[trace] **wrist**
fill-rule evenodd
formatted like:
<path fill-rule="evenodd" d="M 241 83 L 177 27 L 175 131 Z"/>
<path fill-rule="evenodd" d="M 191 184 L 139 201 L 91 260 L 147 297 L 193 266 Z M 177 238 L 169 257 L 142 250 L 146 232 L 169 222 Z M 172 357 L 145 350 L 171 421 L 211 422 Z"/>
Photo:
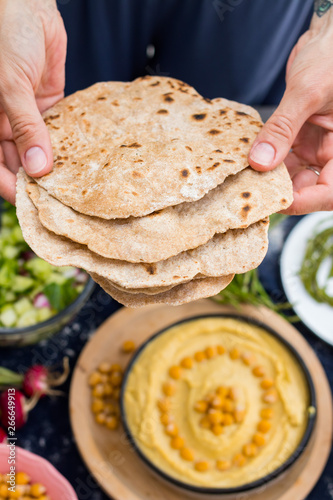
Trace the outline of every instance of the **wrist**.
<path fill-rule="evenodd" d="M 324 31 L 330 31 L 333 33 L 333 0 L 315 0 L 314 5 L 314 13 L 311 21 L 310 28 L 311 29 L 319 32 Z"/>

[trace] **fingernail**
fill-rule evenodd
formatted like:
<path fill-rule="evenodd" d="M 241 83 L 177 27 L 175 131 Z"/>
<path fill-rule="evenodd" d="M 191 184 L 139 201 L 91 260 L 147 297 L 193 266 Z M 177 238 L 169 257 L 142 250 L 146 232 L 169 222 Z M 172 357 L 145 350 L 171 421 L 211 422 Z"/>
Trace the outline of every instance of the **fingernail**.
<path fill-rule="evenodd" d="M 250 158 L 255 162 L 261 165 L 266 166 L 270 166 L 272 163 L 274 159 L 275 155 L 275 151 L 273 147 L 269 144 L 267 143 L 259 143 L 259 144 L 255 146 L 250 155 Z"/>
<path fill-rule="evenodd" d="M 39 147 L 31 147 L 25 154 L 25 168 L 28 174 L 37 174 L 45 168 L 47 164 L 47 159 L 46 155 L 43 150 Z"/>

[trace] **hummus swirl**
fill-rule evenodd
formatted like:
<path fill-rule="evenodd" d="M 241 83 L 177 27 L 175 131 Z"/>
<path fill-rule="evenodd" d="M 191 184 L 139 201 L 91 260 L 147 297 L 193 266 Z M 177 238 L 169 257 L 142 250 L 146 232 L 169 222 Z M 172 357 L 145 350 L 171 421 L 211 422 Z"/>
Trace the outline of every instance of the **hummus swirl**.
<path fill-rule="evenodd" d="M 165 473 L 179 480 L 193 485 L 209 487 L 234 487 L 251 482 L 265 476 L 283 464 L 296 449 L 303 436 L 307 424 L 309 399 L 307 383 L 301 367 L 290 351 L 279 341 L 263 329 L 232 318 L 206 317 L 178 324 L 152 340 L 139 355 L 128 377 L 124 394 L 124 405 L 128 426 L 140 450 L 153 464 Z M 224 417 L 220 425 L 205 425 L 214 412 Z M 224 392 L 231 394 L 220 403 L 216 395 Z M 212 408 L 214 404 L 223 408 Z"/>

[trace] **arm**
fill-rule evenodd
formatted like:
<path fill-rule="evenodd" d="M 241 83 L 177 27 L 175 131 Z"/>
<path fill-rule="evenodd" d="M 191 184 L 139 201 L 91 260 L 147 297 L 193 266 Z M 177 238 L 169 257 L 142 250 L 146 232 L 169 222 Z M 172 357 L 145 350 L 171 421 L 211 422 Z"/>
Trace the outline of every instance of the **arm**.
<path fill-rule="evenodd" d="M 66 53 L 66 35 L 62 20 L 56 6 L 56 0 L 0 0 L 0 171 L 0 195 L 14 203 L 15 195 L 16 172 L 21 164 L 31 176 L 43 175 L 51 170 L 53 162 L 52 149 L 47 129 L 40 113 L 54 104 L 63 96 L 64 84 L 64 69 Z"/>
<path fill-rule="evenodd" d="M 319 210 L 333 210 L 333 88 L 332 84 L 333 66 L 333 0 L 315 0 L 314 13 L 309 30 L 301 36 L 289 57 L 286 76 L 286 90 L 278 108 L 262 129 L 252 147 L 249 158 L 250 165 L 257 170 L 271 170 L 284 160 L 294 183 L 294 203 L 286 212 L 290 214 L 301 214 Z M 307 170 L 306 166 L 316 167 L 320 172 L 319 178 L 312 170 Z"/>

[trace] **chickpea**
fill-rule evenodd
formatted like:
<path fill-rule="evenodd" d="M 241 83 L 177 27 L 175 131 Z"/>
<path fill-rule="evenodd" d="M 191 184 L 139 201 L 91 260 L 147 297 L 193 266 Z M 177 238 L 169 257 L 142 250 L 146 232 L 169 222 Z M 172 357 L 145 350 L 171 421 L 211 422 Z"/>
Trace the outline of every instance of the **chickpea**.
<path fill-rule="evenodd" d="M 109 363 L 105 362 L 104 362 L 99 365 L 98 369 L 101 373 L 105 374 L 109 373 L 111 369 L 111 365 Z"/>
<path fill-rule="evenodd" d="M 266 439 L 264 435 L 260 433 L 255 433 L 253 437 L 253 443 L 260 447 L 265 445 L 266 441 Z"/>
<path fill-rule="evenodd" d="M 265 371 L 263 367 L 259 365 L 255 367 L 254 367 L 252 371 L 253 375 L 254 375 L 259 378 L 264 376 L 265 375 Z"/>
<path fill-rule="evenodd" d="M 160 417 L 160 420 L 162 424 L 166 426 L 167 425 L 174 420 L 173 419 L 170 415 L 171 414 L 166 413 L 162 413 Z"/>
<path fill-rule="evenodd" d="M 106 419 L 105 423 L 107 428 L 113 430 L 114 430 L 118 427 L 119 423 L 119 419 L 114 415 L 109 415 L 111 416 L 107 416 Z"/>
<path fill-rule="evenodd" d="M 223 398 L 227 397 L 229 393 L 229 389 L 228 388 L 223 386 L 219 386 L 216 390 L 216 393 Z"/>
<path fill-rule="evenodd" d="M 122 351 L 127 354 L 130 353 L 134 352 L 136 348 L 135 342 L 131 340 L 127 340 L 123 342 L 122 347 Z"/>
<path fill-rule="evenodd" d="M 261 385 L 262 388 L 266 390 L 267 389 L 269 389 L 274 386 L 274 380 L 270 378 L 265 378 L 267 379 L 262 380 L 260 385 Z"/>
<path fill-rule="evenodd" d="M 193 366 L 193 359 L 190 357 L 186 357 L 182 359 L 180 363 L 181 366 L 186 369 L 191 369 Z"/>
<path fill-rule="evenodd" d="M 214 424 L 219 424 L 221 423 L 223 419 L 223 415 L 221 411 L 216 409 L 211 409 L 213 410 L 209 410 L 208 417 L 209 420 L 211 424 L 216 425 Z"/>
<path fill-rule="evenodd" d="M 259 432 L 264 433 L 264 434 L 268 432 L 269 431 L 271 427 L 271 423 L 267 420 L 261 420 L 258 424 L 257 428 Z"/>
<path fill-rule="evenodd" d="M 239 399 L 240 393 L 239 389 L 235 387 L 231 387 L 228 392 L 228 397 L 233 401 L 237 401 L 235 400 Z"/>
<path fill-rule="evenodd" d="M 200 472 L 204 472 L 208 470 L 209 468 L 209 463 L 206 461 L 197 461 L 194 466 L 196 470 Z"/>
<path fill-rule="evenodd" d="M 232 415 L 228 413 L 223 415 L 223 423 L 225 426 L 232 425 L 234 423 L 234 419 Z"/>
<path fill-rule="evenodd" d="M 199 400 L 201 401 L 197 401 L 194 406 L 195 411 L 199 412 L 200 413 L 205 413 L 207 411 L 208 407 L 208 402 L 203 400 Z"/>
<path fill-rule="evenodd" d="M 163 412 L 167 412 L 169 411 L 171 407 L 171 403 L 169 399 L 166 398 L 158 400 L 157 404 L 160 411 Z"/>
<path fill-rule="evenodd" d="M 233 459 L 233 464 L 239 467 L 240 467 L 244 466 L 246 462 L 246 457 L 241 453 L 239 453 L 235 455 Z"/>
<path fill-rule="evenodd" d="M 206 414 L 206 416 L 202 417 L 199 423 L 201 428 L 209 429 L 211 427 L 211 423 L 209 418 Z"/>
<path fill-rule="evenodd" d="M 176 390 L 175 385 L 169 382 L 165 382 L 162 387 L 163 391 L 163 392 L 166 396 L 170 396 L 174 395 L 174 394 Z"/>
<path fill-rule="evenodd" d="M 231 468 L 231 462 L 228 460 L 217 460 L 216 462 L 216 466 L 218 470 L 223 471 L 227 470 Z"/>
<path fill-rule="evenodd" d="M 194 460 L 194 456 L 193 451 L 188 448 L 184 447 L 180 449 L 180 454 L 183 459 L 187 461 L 192 461 Z"/>
<path fill-rule="evenodd" d="M 171 367 L 170 366 L 169 373 L 170 377 L 177 380 L 178 379 L 181 377 L 181 368 L 179 366 L 175 365 Z"/>
<path fill-rule="evenodd" d="M 230 358 L 233 360 L 239 359 L 240 357 L 240 353 L 239 349 L 235 348 L 233 348 L 229 353 Z"/>
<path fill-rule="evenodd" d="M 223 407 L 224 403 L 225 403 L 221 396 L 217 395 L 212 399 L 211 404 L 211 406 L 214 408 L 219 408 Z"/>
<path fill-rule="evenodd" d="M 222 425 L 216 424 L 214 425 L 213 425 L 211 429 L 213 433 L 217 436 L 221 435 L 224 431 L 224 429 Z"/>
<path fill-rule="evenodd" d="M 96 398 L 100 397 L 104 395 L 104 384 L 98 383 L 100 384 L 95 385 L 93 388 L 92 392 L 92 396 Z"/>
<path fill-rule="evenodd" d="M 0 487 L 0 495 L 6 498 L 8 495 L 8 489 L 6 484 L 1 484 Z"/>
<path fill-rule="evenodd" d="M 216 356 L 216 350 L 214 349 L 215 348 L 210 346 L 206 348 L 205 351 L 204 351 L 207 358 L 210 359 Z"/>
<path fill-rule="evenodd" d="M 121 385 L 122 379 L 122 373 L 117 371 L 113 371 L 110 376 L 110 380 L 111 384 L 115 387 L 119 387 Z"/>
<path fill-rule="evenodd" d="M 95 398 L 92 403 L 92 407 L 91 408 L 93 413 L 100 413 L 104 408 L 104 401 L 100 398 Z M 21 483 L 22 485 L 23 484 L 25 483 Z M 20 483 L 16 483 L 19 484 L 20 484 Z"/>
<path fill-rule="evenodd" d="M 263 419 L 269 419 L 273 418 L 274 414 L 274 410 L 271 408 L 265 408 L 261 410 L 260 415 Z"/>
<path fill-rule="evenodd" d="M 249 366 L 255 362 L 255 358 L 253 354 L 251 353 L 246 352 L 242 354 L 242 359 L 243 363 L 247 366 Z"/>
<path fill-rule="evenodd" d="M 91 373 L 88 380 L 88 384 L 92 387 L 93 387 L 100 383 L 101 381 L 101 375 L 98 371 Z"/>
<path fill-rule="evenodd" d="M 243 452 L 246 457 L 253 457 L 257 455 L 258 454 L 258 450 L 255 444 L 253 443 L 248 443 L 243 446 Z"/>
<path fill-rule="evenodd" d="M 95 421 L 99 424 L 103 425 L 106 421 L 106 414 L 103 412 L 99 412 L 101 413 L 96 414 L 95 419 Z"/>
<path fill-rule="evenodd" d="M 114 403 L 110 402 L 111 403 L 105 403 L 104 408 L 105 413 L 109 415 L 110 414 L 117 414 L 118 409 Z"/>
<path fill-rule="evenodd" d="M 204 352 L 200 351 L 199 351 L 195 353 L 194 357 L 197 362 L 201 362 L 206 359 L 206 356 Z"/>
<path fill-rule="evenodd" d="M 120 364 L 116 363 L 112 364 L 111 363 L 110 371 L 113 372 L 118 372 L 122 373 L 122 368 Z"/>
<path fill-rule="evenodd" d="M 109 383 L 105 383 L 104 386 L 104 394 L 105 396 L 109 396 L 112 395 L 113 391 L 113 388 L 111 384 Z"/>
<path fill-rule="evenodd" d="M 278 396 L 276 390 L 274 389 L 269 389 L 271 390 L 267 390 L 262 397 L 262 400 L 266 403 L 270 404 L 274 404 L 277 400 Z"/>
<path fill-rule="evenodd" d="M 28 474 L 24 472 L 19 472 L 17 473 L 16 474 L 16 484 L 19 485 L 24 485 L 29 484 L 31 480 Z"/>
<path fill-rule="evenodd" d="M 224 412 L 230 413 L 234 411 L 234 405 L 233 401 L 227 399 L 223 401 L 222 408 Z"/>
<path fill-rule="evenodd" d="M 170 444 L 172 448 L 178 450 L 183 448 L 185 443 L 183 438 L 179 436 L 176 436 L 172 438 Z"/>
<path fill-rule="evenodd" d="M 165 430 L 166 434 L 172 437 L 174 437 L 178 435 L 178 428 L 175 423 L 172 422 L 166 425 Z"/>
<path fill-rule="evenodd" d="M 42 484 L 38 483 L 35 483 L 31 485 L 30 491 L 30 495 L 37 498 L 46 493 L 46 489 Z"/>

